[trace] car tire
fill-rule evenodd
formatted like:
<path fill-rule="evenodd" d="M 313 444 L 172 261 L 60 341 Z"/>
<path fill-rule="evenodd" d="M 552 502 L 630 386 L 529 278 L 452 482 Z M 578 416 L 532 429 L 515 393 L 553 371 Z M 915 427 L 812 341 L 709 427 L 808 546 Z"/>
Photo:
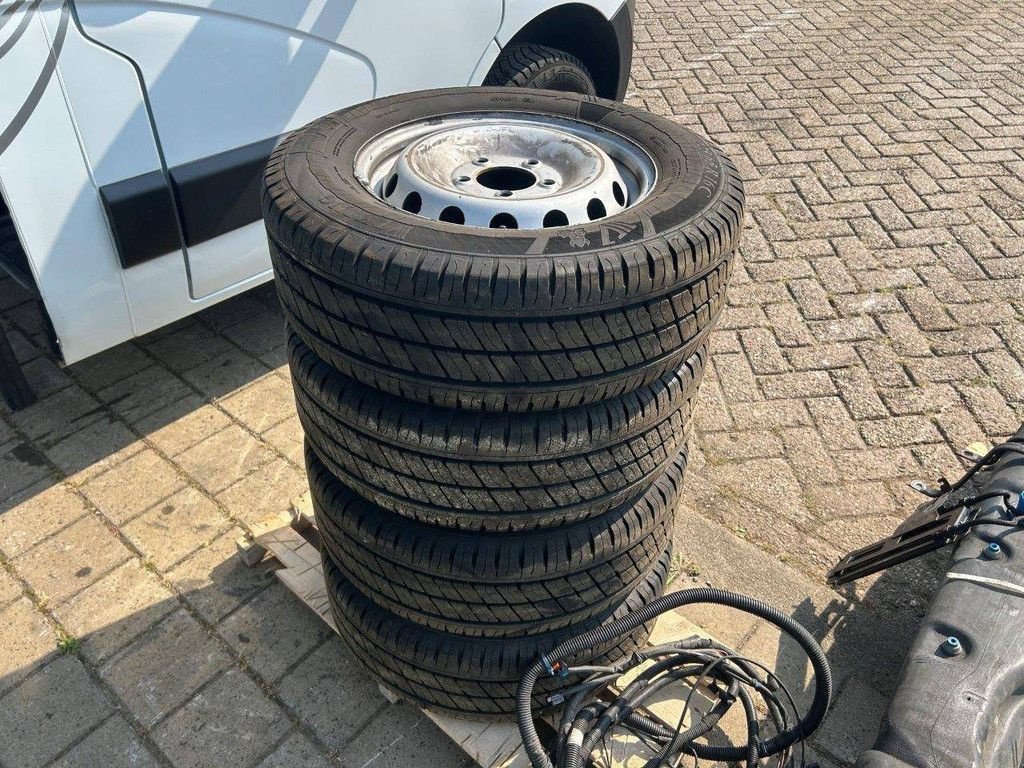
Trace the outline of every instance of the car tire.
<path fill-rule="evenodd" d="M 463 88 L 403 94 L 366 103 L 324 117 L 282 141 L 267 165 L 262 202 L 278 289 L 286 317 L 305 343 L 322 359 L 347 376 L 394 395 L 439 406 L 518 411 L 564 408 L 618 396 L 646 385 L 675 370 L 703 344 L 723 304 L 732 255 L 739 242 L 744 201 L 741 182 L 733 165 L 710 143 L 672 121 L 589 96 L 524 89 Z M 367 142 L 398 124 L 429 123 L 454 114 L 491 111 L 533 115 L 580 124 L 595 133 L 621 136 L 647 154 L 657 171 L 646 194 L 618 213 L 576 225 L 529 230 L 491 229 L 437 221 L 397 208 L 377 197 L 356 177 L 355 156 Z"/>
<path fill-rule="evenodd" d="M 554 631 L 592 619 L 620 603 L 643 579 L 670 541 L 674 513 L 681 491 L 686 459 L 682 453 L 640 499 L 592 520 L 558 528 L 518 533 L 462 533 L 419 523 L 370 503 L 334 478 L 307 443 L 306 462 L 313 505 L 323 547 L 349 581 L 371 601 L 409 621 L 441 631 L 468 636 L 504 637 Z"/>
<path fill-rule="evenodd" d="M 322 557 L 329 601 L 339 633 L 355 657 L 387 688 L 426 707 L 475 718 L 506 719 L 515 712 L 515 695 L 519 678 L 526 667 L 563 640 L 624 617 L 659 597 L 664 592 L 671 561 L 671 548 L 666 549 L 638 587 L 613 612 L 563 631 L 511 638 L 471 638 L 436 631 L 405 620 L 372 602 L 347 580 L 328 553 Z M 646 640 L 652 625 L 642 625 L 632 632 L 582 653 L 566 662 L 608 664 L 625 657 Z M 561 678 L 551 677 L 541 681 L 535 689 L 536 706 L 546 706 L 544 698 L 553 688 L 565 686 Z"/>
<path fill-rule="evenodd" d="M 592 96 L 596 95 L 596 87 L 588 69 L 577 57 L 558 49 L 536 44 L 515 44 L 503 49 L 484 81 L 483 86 L 510 87 L 520 87 L 578 93 Z"/>
<path fill-rule="evenodd" d="M 288 350 L 297 410 L 307 439 L 332 473 L 362 496 L 390 511 L 438 526 L 468 530 L 515 530 L 562 525 L 600 515 L 638 497 L 665 471 L 686 443 L 692 407 L 705 364 L 706 348 L 701 348 L 677 370 L 634 392 L 569 409 L 520 414 L 494 413 L 434 407 L 381 393 L 339 373 L 318 358 L 294 333 L 290 333 Z"/>

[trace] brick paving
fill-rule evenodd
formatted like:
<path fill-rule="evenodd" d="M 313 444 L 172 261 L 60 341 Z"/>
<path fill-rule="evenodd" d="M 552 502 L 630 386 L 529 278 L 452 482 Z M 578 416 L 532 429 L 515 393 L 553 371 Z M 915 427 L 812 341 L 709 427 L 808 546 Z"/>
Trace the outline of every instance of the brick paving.
<path fill-rule="evenodd" d="M 823 766 L 847 766 L 872 739 L 899 663 L 943 565 L 932 557 L 839 594 L 823 587 L 822 575 L 842 552 L 886 533 L 917 503 L 906 480 L 958 471 L 954 450 L 976 440 L 997 440 L 1018 428 L 1024 410 L 1024 3 L 993 0 L 951 3 L 818 0 L 686 3 L 681 0 L 640 0 L 631 102 L 674 117 L 720 143 L 740 167 L 750 196 L 747 228 L 728 307 L 713 338 L 714 354 L 693 434 L 694 458 L 677 529 L 680 574 L 674 586 L 707 582 L 766 597 L 801 619 L 822 638 L 837 673 L 838 695 L 833 715 L 812 744 Z M 339 644 L 262 566 L 248 570 L 234 558 L 234 539 L 254 521 L 280 510 L 304 488 L 299 427 L 289 393 L 279 312 L 270 287 L 258 289 L 150 336 L 63 370 L 47 354 L 38 315 L 21 292 L 0 283 L 1 317 L 41 402 L 0 421 L 0 768 L 94 766 L 460 766 L 463 754 L 413 708 L 386 703 Z M 708 608 L 689 613 L 723 640 L 797 675 L 805 671 L 785 643 L 765 628 Z"/>

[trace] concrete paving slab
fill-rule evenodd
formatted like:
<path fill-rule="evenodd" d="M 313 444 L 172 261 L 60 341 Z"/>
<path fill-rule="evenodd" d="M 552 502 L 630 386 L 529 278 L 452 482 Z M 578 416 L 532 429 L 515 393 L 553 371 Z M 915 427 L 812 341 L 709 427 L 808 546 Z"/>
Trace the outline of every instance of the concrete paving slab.
<path fill-rule="evenodd" d="M 830 753 L 843 762 L 852 764 L 861 753 L 872 746 L 888 699 L 859 680 L 851 680 L 849 684 L 839 692 L 828 718 L 815 738 L 815 742 L 825 746 Z"/>
<path fill-rule="evenodd" d="M 230 669 L 192 698 L 153 731 L 153 738 L 176 768 L 202 768 L 231 765 L 248 766 L 283 736 L 290 726 L 284 712 L 260 691 L 250 678 L 237 669 Z"/>
<path fill-rule="evenodd" d="M 179 609 L 132 644 L 108 660 L 100 669 L 100 673 L 140 722 L 149 728 L 192 697 L 196 691 L 229 665 L 232 661 L 214 638 L 183 610 Z"/>
<path fill-rule="evenodd" d="M 46 454 L 33 443 L 13 440 L 0 447 L 0 497 L 7 499 L 41 481 L 53 481 L 54 473 L 48 464 Z"/>
<path fill-rule="evenodd" d="M 333 764 L 322 750 L 318 747 L 306 736 L 300 733 L 293 733 L 269 755 L 256 766 L 256 768 L 330 768 Z"/>
<path fill-rule="evenodd" d="M 373 682 L 337 636 L 332 636 L 300 665 L 278 683 L 277 688 L 282 698 L 329 748 L 337 749 L 345 746 L 387 703 Z M 360 702 L 358 707 L 351 706 L 352 702 Z"/>
<path fill-rule="evenodd" d="M 67 527 L 89 513 L 86 504 L 68 484 L 45 481 L 28 489 L 7 503 L 8 509 L 0 515 L 0 551 L 8 558 L 16 557 L 44 539 Z"/>
<path fill-rule="evenodd" d="M 4 608 L 17 599 L 22 595 L 23 591 L 22 585 L 4 568 L 0 567 L 0 608 Z"/>
<path fill-rule="evenodd" d="M 72 748 L 53 764 L 52 768 L 99 768 L 157 768 L 160 764 L 146 745 L 141 742 L 124 718 L 119 715 L 114 715 Z"/>
<path fill-rule="evenodd" d="M 177 461 L 207 493 L 215 494 L 224 490 L 242 477 L 273 460 L 275 456 L 269 447 L 238 426 L 231 426 L 191 447 L 177 457 Z"/>
<path fill-rule="evenodd" d="M 436 737 L 436 729 L 431 720 L 418 709 L 407 704 L 399 703 L 390 705 L 359 733 L 337 757 L 343 768 L 403 768 L 414 765 L 418 768 L 467 768 L 476 765 L 454 741 L 440 742 Z"/>
<path fill-rule="evenodd" d="M 220 634 L 252 668 L 268 681 L 275 681 L 284 675 L 289 669 L 333 634 L 327 625 L 280 584 L 274 582 L 226 618 L 218 627 Z"/>
<path fill-rule="evenodd" d="M 144 448 L 134 432 L 108 412 L 99 418 L 70 435 L 45 451 L 46 456 L 73 484 L 80 484 L 95 475 L 133 455 Z"/>
<path fill-rule="evenodd" d="M 185 479 L 175 466 L 148 447 L 102 474 L 87 481 L 81 487 L 84 494 L 109 520 L 117 525 L 122 525 L 132 518 L 166 498 L 185 485 Z"/>
<path fill-rule="evenodd" d="M 220 403 L 224 410 L 256 432 L 262 433 L 284 420 L 294 409 L 294 396 L 290 380 L 276 372 L 272 372 L 260 377 L 242 389 L 222 399 Z"/>
<path fill-rule="evenodd" d="M 112 706 L 78 659 L 71 656 L 63 656 L 55 659 L 0 699 L 0 764 L 25 768 L 41 768 L 97 725 L 113 711 Z"/>
<path fill-rule="evenodd" d="M 153 446 L 168 456 L 173 457 L 203 440 L 215 434 L 231 424 L 232 420 L 216 406 L 207 402 L 199 395 L 192 395 L 157 411 L 138 422 L 136 426 Z"/>
<path fill-rule="evenodd" d="M 81 641 L 81 653 L 94 664 L 98 664 L 148 630 L 151 626 L 179 606 L 174 594 L 161 583 L 157 576 L 147 569 L 136 559 L 132 559 L 117 568 L 92 585 L 53 609 L 54 615 L 70 635 Z"/>
<path fill-rule="evenodd" d="M 221 512 L 210 498 L 192 487 L 185 487 L 122 527 L 123 532 L 151 563 L 162 571 L 168 570 L 201 547 L 210 543 L 231 526 L 230 522 Z"/>
<path fill-rule="evenodd" d="M 249 525 L 253 525 L 283 510 L 288 509 L 292 500 L 304 492 L 308 490 L 308 482 L 304 472 L 296 468 L 292 462 L 278 457 L 258 470 L 247 475 L 216 495 L 217 499 L 231 515 Z"/>
<path fill-rule="evenodd" d="M 210 544 L 197 550 L 193 555 L 167 573 L 167 578 L 183 599 L 207 621 L 214 625 L 262 590 L 274 580 L 269 565 L 247 566 L 237 558 L 236 541 L 242 533 L 241 529 L 229 528 L 225 533 L 219 536 Z"/>
<path fill-rule="evenodd" d="M 36 608 L 29 599 L 22 597 L 0 612 L 0 696 L 56 656 L 56 633 L 54 628 Z"/>
<path fill-rule="evenodd" d="M 39 597 L 53 604 L 62 602 L 94 583 L 122 563 L 130 558 L 132 553 L 104 523 L 97 515 L 87 514 L 51 537 L 42 541 L 13 560 L 16 569 Z"/>

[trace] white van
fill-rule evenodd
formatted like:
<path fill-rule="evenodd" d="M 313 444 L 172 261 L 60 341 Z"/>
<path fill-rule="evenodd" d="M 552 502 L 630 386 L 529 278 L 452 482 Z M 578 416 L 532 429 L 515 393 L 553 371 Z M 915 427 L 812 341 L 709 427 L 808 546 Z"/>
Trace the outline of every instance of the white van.
<path fill-rule="evenodd" d="M 632 0 L 294 0 L 0 0 L 0 259 L 5 270 L 40 296 L 58 358 L 69 364 L 181 318 L 272 278 L 266 240 L 259 217 L 258 189 L 263 165 L 279 136 L 346 105 L 406 90 L 484 83 L 575 90 L 622 99 L 632 58 Z"/>

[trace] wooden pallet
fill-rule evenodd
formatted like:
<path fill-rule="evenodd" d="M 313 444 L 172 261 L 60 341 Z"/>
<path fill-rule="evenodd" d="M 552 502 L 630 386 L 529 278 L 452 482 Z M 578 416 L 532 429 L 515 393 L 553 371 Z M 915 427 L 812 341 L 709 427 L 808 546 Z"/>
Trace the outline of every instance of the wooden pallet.
<path fill-rule="evenodd" d="M 295 500 L 289 510 L 264 520 L 252 527 L 252 532 L 237 541 L 239 558 L 252 567 L 270 554 L 282 565 L 275 572 L 281 582 L 335 631 L 337 631 L 330 609 L 319 553 L 319 537 L 308 493 Z M 424 714 L 461 747 L 482 768 L 529 768 L 530 763 L 523 750 L 517 726 L 511 722 L 495 722 L 464 719 L 423 709 Z M 651 644 L 702 634 L 699 628 L 674 611 L 661 616 L 651 636 Z M 627 736 L 612 739 L 600 762 L 604 768 L 625 768 L 643 763 L 638 761 L 640 752 Z M 678 719 L 678 698 L 674 696 L 669 701 L 652 704 L 651 710 L 669 722 Z M 392 703 L 402 698 L 383 686 L 379 686 L 383 695 Z"/>

